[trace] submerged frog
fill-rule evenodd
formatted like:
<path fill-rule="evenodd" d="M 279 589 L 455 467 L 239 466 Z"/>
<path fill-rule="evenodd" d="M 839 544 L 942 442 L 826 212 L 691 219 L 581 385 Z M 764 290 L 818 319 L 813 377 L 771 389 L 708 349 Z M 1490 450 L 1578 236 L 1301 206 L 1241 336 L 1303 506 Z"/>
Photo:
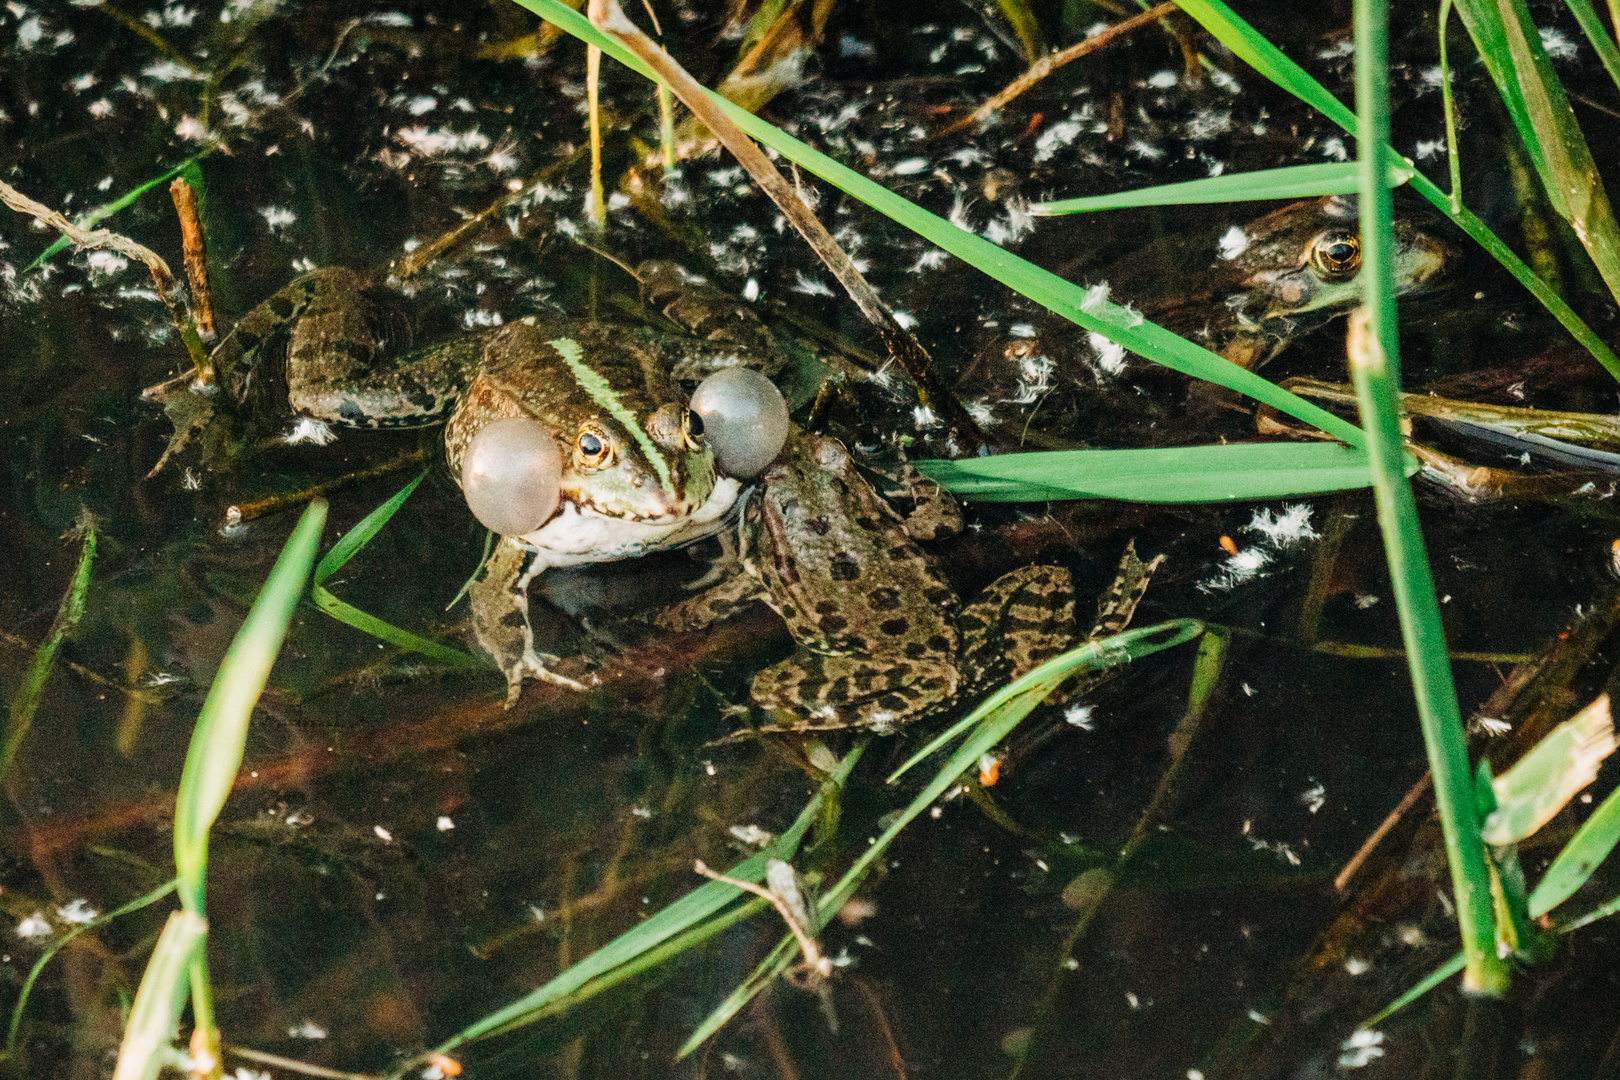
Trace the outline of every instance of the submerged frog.
<path fill-rule="evenodd" d="M 1145 248 L 1101 274 L 1117 298 L 1133 301 L 1150 319 L 1197 341 L 1238 365 L 1254 370 L 1311 331 L 1360 304 L 1361 250 L 1357 198 L 1339 195 L 1290 204 L 1241 226 L 1234 225 L 1201 241 L 1169 237 Z M 1408 219 L 1395 222 L 1394 277 L 1398 296 L 1415 296 L 1432 287 L 1455 256 L 1454 248 Z"/>
<path fill-rule="evenodd" d="M 857 470 L 845 446 L 833 438 L 795 430 L 780 456 L 762 475 L 759 494 L 748 502 L 742 532 L 747 575 L 660 615 L 657 624 L 674 630 L 726 614 L 737 603 L 759 598 L 784 617 L 797 647 L 792 657 L 754 676 L 752 700 L 780 718 L 761 730 L 820 730 L 856 727 L 889 732 L 974 689 L 1019 676 L 1076 644 L 1075 597 L 1070 571 L 1056 566 L 1028 566 L 1001 576 L 965 607 L 916 541 L 961 524 L 949 494 L 935 490 L 924 536 L 873 490 Z M 1125 627 L 1162 555 L 1144 566 L 1129 549 L 1087 641 Z"/>
<path fill-rule="evenodd" d="M 1345 195 L 1293 203 L 1248 223 L 1198 235 L 1165 237 L 1102 269 L 1081 272 L 1069 266 L 1064 275 L 1104 287 L 1115 302 L 1130 304 L 1151 320 L 1252 371 L 1271 360 L 1303 337 L 1359 304 L 1360 239 L 1356 199 Z M 1047 434 L 1030 428 L 1032 418 L 1057 437 L 1054 447 L 1090 438 L 1093 425 L 1104 425 L 1112 442 L 1132 423 L 1141 423 L 1146 442 L 1207 439 L 1213 416 L 1209 407 L 1228 400 L 1228 393 L 1201 382 L 1191 384 L 1188 413 L 1165 408 L 1179 378 L 1144 367 L 1121 383 L 1126 351 L 1093 335 L 1089 348 L 1066 349 L 1054 341 L 1068 332 L 1066 326 L 1055 334 L 997 340 L 962 377 L 957 388 L 985 426 L 1012 443 L 1047 445 Z M 1437 288 L 1456 259 L 1454 248 L 1410 219 L 1396 221 L 1395 277 L 1397 294 L 1410 299 Z M 1147 376 L 1150 393 L 1142 394 L 1140 376 Z"/>

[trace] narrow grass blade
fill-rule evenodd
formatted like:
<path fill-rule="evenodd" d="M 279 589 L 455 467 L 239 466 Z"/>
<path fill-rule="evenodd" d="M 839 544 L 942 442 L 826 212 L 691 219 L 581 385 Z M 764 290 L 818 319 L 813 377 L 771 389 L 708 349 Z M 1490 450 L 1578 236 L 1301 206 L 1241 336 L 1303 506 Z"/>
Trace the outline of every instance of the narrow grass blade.
<path fill-rule="evenodd" d="M 1460 952 L 1361 1024 L 1361 1029 L 1370 1029 L 1387 1018 L 1455 975 L 1463 971 L 1465 966 L 1465 956 Z"/>
<path fill-rule="evenodd" d="M 1356 131 L 1354 115 L 1324 87 L 1238 16 L 1221 0 L 1186 0 L 1178 5 L 1239 57 L 1269 79 L 1311 105 L 1353 135 Z M 1468 234 L 1513 275 L 1616 379 L 1620 381 L 1620 359 L 1551 287 L 1539 277 L 1476 216 L 1420 173 L 1411 176 L 1410 186 Z M 1386 152 L 1394 159 L 1412 165 L 1386 146 Z"/>
<path fill-rule="evenodd" d="M 345 566 L 392 518 L 428 474 L 425 469 L 401 490 L 366 516 L 334 544 L 315 569 L 312 585 L 312 600 L 319 609 L 336 619 L 408 652 L 419 653 L 456 668 L 475 668 L 484 666 L 474 657 L 462 651 L 400 629 L 341 600 L 324 587 L 324 583 Z"/>
<path fill-rule="evenodd" d="M 1532 917 L 1538 918 L 1564 902 L 1580 888 L 1620 841 L 1620 790 L 1611 793 L 1579 829 L 1554 860 L 1530 895 L 1529 908 Z"/>
<path fill-rule="evenodd" d="M 1523 0 L 1456 0 L 1456 5 L 1536 167 L 1552 206 L 1569 224 L 1593 260 L 1613 296 L 1620 299 L 1620 231 L 1589 148 Z"/>
<path fill-rule="evenodd" d="M 438 1047 L 436 1052 L 447 1053 L 466 1042 L 503 1032 L 549 1015 L 555 1002 L 574 994 L 587 984 L 651 953 L 657 946 L 695 928 L 743 895 L 742 890 L 723 882 L 709 881 L 580 961 L 529 994 L 468 1026 Z M 727 876 L 754 882 L 763 881 L 768 863 L 773 859 L 791 861 L 808 829 L 817 820 L 827 793 L 823 791 L 812 798 L 789 829 L 766 848 L 726 871 Z M 843 785 L 865 747 L 861 742 L 840 760 L 829 782 L 835 789 Z"/>
<path fill-rule="evenodd" d="M 1599 16 L 1588 0 L 1566 0 L 1567 4 L 1612 81 L 1620 88 L 1620 50 Z"/>
<path fill-rule="evenodd" d="M 313 586 L 312 599 L 317 608 L 335 619 L 407 652 L 417 653 L 457 669 L 472 669 L 486 666 L 468 653 L 398 628 L 343 601 L 322 586 Z"/>
<path fill-rule="evenodd" d="M 678 1051 L 675 1060 L 679 1061 L 697 1049 L 710 1037 L 719 1030 L 760 992 L 788 970 L 798 952 L 794 936 L 787 933 L 749 976 L 728 995 L 691 1034 Z"/>
<path fill-rule="evenodd" d="M 750 136 L 1005 285 L 1088 330 L 1100 334 L 1153 361 L 1198 378 L 1225 386 L 1313 425 L 1354 446 L 1362 445 L 1363 437 L 1355 427 L 1246 370 L 1108 300 L 1104 290 L 1080 288 L 932 214 L 822 154 L 735 105 L 717 97 L 717 104 Z M 647 78 L 653 77 L 635 57 L 590 25 L 589 21 L 557 0 L 516 0 L 519 4 Z"/>
<path fill-rule="evenodd" d="M 349 562 L 392 518 L 428 474 L 425 469 L 397 493 L 370 513 L 340 538 L 319 562 L 315 569 L 312 581 L 316 586 L 322 584 Z"/>
<path fill-rule="evenodd" d="M 152 188 L 164 183 L 185 172 L 189 169 L 194 170 L 197 162 L 210 151 L 187 159 L 159 176 L 143 183 L 118 198 L 94 208 L 75 220 L 75 224 L 87 229 L 91 228 L 104 219 L 128 206 Z M 66 237 L 58 236 L 47 248 L 28 265 L 25 272 L 34 270 L 59 252 L 72 245 Z"/>
<path fill-rule="evenodd" d="M 1252 443 L 1152 449 L 1035 452 L 953 461 L 933 459 L 916 461 L 917 470 L 963 498 L 980 501 L 1027 501 L 1103 498 L 1154 503 L 1185 503 L 1268 498 L 1366 487 L 1370 482 L 1367 453 L 1334 444 Z M 1416 463 L 1407 463 L 1409 472 L 1416 472 Z"/>
<path fill-rule="evenodd" d="M 1509 770 L 1492 782 L 1496 807 L 1485 819 L 1482 833 L 1486 842 L 1495 845 L 1515 844 L 1529 837 L 1553 818 L 1576 794 L 1595 780 L 1599 766 L 1618 746 L 1607 693 L 1550 732 Z"/>
<path fill-rule="evenodd" d="M 1447 850 L 1466 965 L 1465 985 L 1473 992 L 1497 996 L 1506 990 L 1510 973 L 1496 951 L 1490 872 L 1481 835 L 1472 774 L 1431 571 L 1411 487 L 1407 481 L 1399 404 L 1399 355 L 1395 314 L 1392 199 L 1384 181 L 1383 162 L 1390 137 L 1387 47 L 1388 0 L 1356 0 L 1354 9 L 1357 134 L 1361 180 L 1359 195 L 1363 265 L 1361 276 L 1364 307 L 1351 316 L 1348 353 L 1368 446 L 1374 495 Z"/>
<path fill-rule="evenodd" d="M 96 534 L 93 523 L 87 518 L 83 525 L 84 534 L 80 557 L 76 570 L 45 639 L 39 646 L 18 690 L 12 700 L 3 744 L 0 748 L 0 783 L 4 780 L 29 730 L 62 641 L 82 617 L 96 548 Z"/>
<path fill-rule="evenodd" d="M 262 691 L 314 563 L 328 507 L 324 500 L 316 500 L 307 508 L 282 551 L 258 597 L 224 657 L 199 716 L 182 773 L 175 809 L 174 842 L 181 900 L 189 912 L 202 914 L 209 829 L 222 809 L 240 766 L 252 709 Z"/>
<path fill-rule="evenodd" d="M 1331 162 L 1240 173 L 1126 191 L 1112 194 L 1032 204 L 1029 212 L 1038 216 L 1052 216 L 1118 208 L 1315 197 L 1356 192 L 1358 183 L 1356 163 L 1350 162 Z M 1392 166 L 1389 171 L 1389 184 L 1393 187 L 1405 184 L 1416 171 L 1402 166 Z"/>
<path fill-rule="evenodd" d="M 1184 618 L 1129 631 L 1081 646 L 1045 663 L 1002 688 L 901 766 L 888 780 L 892 783 L 913 765 L 971 729 L 971 733 L 925 788 L 898 814 L 818 903 L 819 920 L 823 925 L 838 912 L 900 831 L 949 789 L 965 773 L 977 766 L 981 756 L 1006 737 L 1027 714 L 1068 678 L 1081 672 L 1113 666 L 1182 644 L 1202 632 L 1202 622 Z M 680 1056 L 688 1055 L 787 968 L 799 947 L 790 933 L 682 1046 Z"/>
<path fill-rule="evenodd" d="M 187 1000 L 191 961 L 206 939 L 206 920 L 191 911 L 176 911 L 171 914 L 145 970 L 132 1007 L 112 1080 L 153 1080 L 168 1058 L 170 1040 Z"/>
<path fill-rule="evenodd" d="M 76 926 L 48 945 L 32 967 L 19 992 L 12 1013 L 7 1035 L 5 1057 L 14 1055 L 22 1017 L 33 987 L 46 966 L 53 957 L 82 933 L 107 924 L 115 919 L 155 903 L 176 890 L 179 881 L 171 880 L 158 888 L 116 909 Z"/>
<path fill-rule="evenodd" d="M 972 711 L 911 756 L 886 779 L 893 784 L 912 767 L 943 748 L 965 732 L 1008 707 L 1022 707 L 1024 715 L 1066 679 L 1080 672 L 1124 664 L 1184 643 L 1203 632 L 1203 625 L 1199 620 L 1181 619 L 1130 630 L 1088 643 L 1054 658 L 1003 687 Z"/>

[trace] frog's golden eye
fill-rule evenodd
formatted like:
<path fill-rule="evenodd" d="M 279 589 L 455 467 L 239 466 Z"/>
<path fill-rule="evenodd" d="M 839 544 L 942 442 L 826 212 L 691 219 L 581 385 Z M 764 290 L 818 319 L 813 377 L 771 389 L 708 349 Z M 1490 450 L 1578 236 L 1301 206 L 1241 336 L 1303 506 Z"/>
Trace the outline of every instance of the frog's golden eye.
<path fill-rule="evenodd" d="M 611 437 L 605 429 L 594 423 L 586 423 L 581 429 L 576 441 L 576 461 L 581 468 L 588 469 L 604 468 L 612 464 L 615 459 L 614 445 Z"/>
<path fill-rule="evenodd" d="M 1355 276 L 1361 266 L 1361 250 L 1359 238 L 1355 233 L 1338 230 L 1333 230 L 1321 234 L 1312 241 L 1308 258 L 1311 268 L 1329 281 L 1346 281 Z"/>
<path fill-rule="evenodd" d="M 705 431 L 703 418 L 698 412 L 688 409 L 683 415 L 683 432 L 684 442 L 687 449 L 694 452 L 701 451 L 705 445 L 704 436 Z"/>

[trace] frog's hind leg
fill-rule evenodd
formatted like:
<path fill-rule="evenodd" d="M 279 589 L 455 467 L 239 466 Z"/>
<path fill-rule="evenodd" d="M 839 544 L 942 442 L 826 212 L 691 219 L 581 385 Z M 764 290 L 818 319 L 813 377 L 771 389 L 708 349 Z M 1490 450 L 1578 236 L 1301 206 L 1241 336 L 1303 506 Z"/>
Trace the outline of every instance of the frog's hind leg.
<path fill-rule="evenodd" d="M 1099 601 L 1097 622 L 1087 636 L 1088 641 L 1095 640 L 1121 632 L 1130 622 L 1138 605 L 1150 583 L 1154 573 L 1167 557 L 1161 553 L 1145 564 L 1136 555 L 1134 538 L 1128 544 L 1122 557 L 1115 580 Z"/>
<path fill-rule="evenodd" d="M 785 662 L 759 672 L 753 681 L 752 698 L 760 707 L 789 715 L 787 722 L 763 725 L 761 731 L 798 731 L 861 728 L 884 734 L 921 715 L 932 703 L 947 701 L 956 693 L 959 676 L 954 663 L 925 659 L 890 658 L 880 661 L 864 656 L 825 655 L 801 650 Z"/>
<path fill-rule="evenodd" d="M 1028 566 L 1008 573 L 990 584 L 963 612 L 958 621 L 962 634 L 962 666 L 979 684 L 1016 678 L 1075 645 L 1075 597 L 1072 576 L 1066 568 L 1051 566 Z"/>

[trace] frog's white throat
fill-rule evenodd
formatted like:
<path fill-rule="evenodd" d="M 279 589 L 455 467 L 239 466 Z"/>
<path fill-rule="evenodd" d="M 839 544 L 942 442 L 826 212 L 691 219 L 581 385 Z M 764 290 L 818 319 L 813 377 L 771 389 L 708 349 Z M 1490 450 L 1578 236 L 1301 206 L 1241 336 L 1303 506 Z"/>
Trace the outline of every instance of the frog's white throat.
<path fill-rule="evenodd" d="M 681 547 L 726 529 L 729 514 L 742 487 L 736 479 L 718 476 L 707 500 L 690 514 L 655 520 L 638 520 L 615 517 L 565 501 L 556 513 L 540 529 L 513 539 L 539 553 L 541 562 L 550 566 L 567 566 L 629 558 L 653 551 Z"/>

